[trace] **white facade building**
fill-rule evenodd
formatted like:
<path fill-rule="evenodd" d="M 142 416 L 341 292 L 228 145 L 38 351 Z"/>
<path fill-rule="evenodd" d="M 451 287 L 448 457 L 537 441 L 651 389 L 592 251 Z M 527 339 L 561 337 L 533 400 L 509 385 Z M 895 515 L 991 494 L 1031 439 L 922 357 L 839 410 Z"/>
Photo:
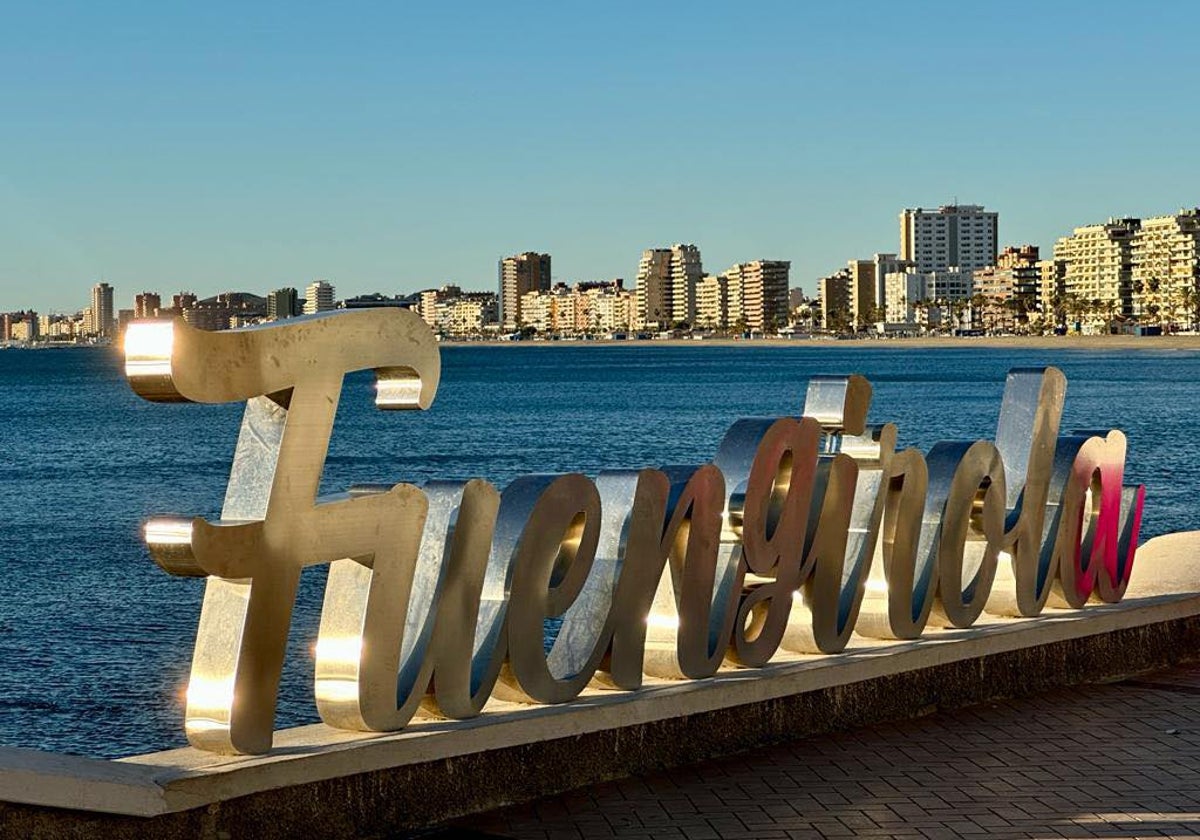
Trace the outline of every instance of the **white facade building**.
<path fill-rule="evenodd" d="M 998 213 L 984 210 L 980 205 L 955 205 L 942 206 L 938 210 L 906 209 L 900 214 L 901 240 L 900 259 L 911 261 L 918 272 L 944 271 L 954 266 L 968 273 L 995 264 L 998 245 Z"/>
<path fill-rule="evenodd" d="M 307 286 L 305 291 L 304 314 L 313 314 L 335 309 L 335 287 L 325 281 L 315 280 Z"/>

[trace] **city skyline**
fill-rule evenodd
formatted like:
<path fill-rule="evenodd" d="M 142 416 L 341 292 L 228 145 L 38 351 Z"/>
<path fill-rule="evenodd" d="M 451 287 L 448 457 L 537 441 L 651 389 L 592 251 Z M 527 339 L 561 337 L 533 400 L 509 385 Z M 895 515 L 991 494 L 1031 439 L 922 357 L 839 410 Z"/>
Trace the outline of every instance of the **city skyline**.
<path fill-rule="evenodd" d="M 528 256 L 545 258 L 547 271 L 550 267 L 550 253 L 539 254 L 535 251 L 523 251 L 519 255 L 499 258 L 500 274 L 478 284 L 447 278 L 435 283 L 418 284 L 411 288 L 383 287 L 363 288 L 353 283 L 344 284 L 336 278 L 314 277 L 307 280 L 285 279 L 276 286 L 255 284 L 212 286 L 197 293 L 194 289 L 178 289 L 200 299 L 209 299 L 232 292 L 253 292 L 265 295 L 276 290 L 291 289 L 303 292 L 316 286 L 350 287 L 338 299 L 365 297 L 378 294 L 409 296 L 448 285 L 470 293 L 485 292 L 499 293 L 504 287 L 504 266 L 515 259 Z M 935 218 L 949 211 L 954 215 L 961 209 L 965 213 L 981 212 L 991 219 L 987 243 L 996 253 L 1004 245 L 1011 247 L 1031 246 L 1044 249 L 1047 253 L 1081 227 L 1103 227 L 1107 222 L 1132 218 L 1169 217 L 1174 211 L 1166 211 L 1135 217 L 1129 215 L 1111 216 L 1103 220 L 1076 223 L 1047 243 L 1009 241 L 996 234 L 998 213 L 992 206 L 974 205 L 963 202 L 959 204 L 936 206 L 906 206 L 895 216 L 899 223 L 899 234 L 892 246 L 895 251 L 902 252 L 913 245 L 907 241 L 910 219 L 915 213 Z M 670 253 L 681 247 L 692 248 L 696 246 L 675 244 L 671 246 L 656 245 L 643 251 L 637 269 L 631 274 L 605 278 L 567 277 L 554 271 L 544 286 L 604 283 L 617 279 L 626 280 L 631 290 L 640 288 L 647 255 L 656 252 Z M 13 293 L 9 284 L 0 287 L 0 312 L 36 311 L 45 314 L 78 314 L 86 311 L 86 303 L 61 309 L 44 309 L 24 303 L 13 303 L 6 298 Z M 141 292 L 170 293 L 171 288 L 160 283 L 156 285 L 139 286 L 133 291 L 119 291 L 116 301 L 116 309 L 140 308 Z M 790 275 L 790 287 L 812 298 L 820 297 L 822 285 L 829 275 L 827 270 L 823 275 L 806 278 Z M 855 253 L 875 258 L 896 256 L 885 248 L 860 249 Z M 112 278 L 98 278 L 91 283 L 110 283 L 120 289 Z M 735 269 L 748 260 L 744 256 L 731 264 Z M 1200 203 L 1178 207 L 1179 212 L 1189 211 Z M 851 263 L 872 261 L 856 256 L 850 258 Z M 130 306 L 123 306 L 127 296 Z M 760 256 L 750 261 L 766 259 Z"/>
<path fill-rule="evenodd" d="M 0 166 L 0 283 L 7 307 L 72 310 L 85 286 L 102 279 L 124 288 L 181 288 L 207 295 L 231 288 L 272 288 L 326 278 L 353 294 L 384 289 L 402 292 L 449 281 L 488 289 L 497 257 L 530 249 L 555 254 L 557 280 L 632 277 L 638 252 L 655 243 L 700 242 L 714 266 L 758 256 L 792 261 L 794 281 L 806 289 L 849 255 L 895 250 L 896 209 L 978 201 L 1004 214 L 1003 242 L 1049 244 L 1075 224 L 1194 205 L 1179 175 L 1194 170 L 1189 143 L 1200 116 L 1174 102 L 1172 80 L 1190 77 L 1190 34 L 1200 17 L 1193 5 L 1106 13 L 1105 5 L 1016 3 L 992 9 L 931 3 L 917 19 L 910 9 L 877 4 L 865 9 L 764 4 L 717 11 L 681 4 L 608 6 L 602 11 L 500 7 L 345 10 L 304 6 L 285 17 L 217 2 L 200 9 L 56 9 L 31 4 L 11 10 L 0 38 L 6 129 Z M 537 49 L 500 52 L 504 43 L 537 43 Z"/>

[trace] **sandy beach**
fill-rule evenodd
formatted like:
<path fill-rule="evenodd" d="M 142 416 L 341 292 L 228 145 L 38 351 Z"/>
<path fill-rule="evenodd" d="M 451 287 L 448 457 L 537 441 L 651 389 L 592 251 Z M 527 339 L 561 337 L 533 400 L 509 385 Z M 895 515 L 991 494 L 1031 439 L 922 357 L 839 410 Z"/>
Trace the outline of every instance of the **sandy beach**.
<path fill-rule="evenodd" d="M 842 350 L 855 349 L 947 349 L 986 348 L 1019 350 L 1144 351 L 1200 350 L 1200 334 L 1143 337 L 1114 335 L 1110 336 L 1006 336 L 982 337 L 869 338 L 841 340 L 822 338 L 777 339 L 773 338 L 747 340 L 718 338 L 698 340 L 678 339 L 659 340 L 595 341 L 572 340 L 540 341 L 443 341 L 442 346 L 549 347 L 701 347 L 710 346 L 733 347 L 827 347 Z"/>

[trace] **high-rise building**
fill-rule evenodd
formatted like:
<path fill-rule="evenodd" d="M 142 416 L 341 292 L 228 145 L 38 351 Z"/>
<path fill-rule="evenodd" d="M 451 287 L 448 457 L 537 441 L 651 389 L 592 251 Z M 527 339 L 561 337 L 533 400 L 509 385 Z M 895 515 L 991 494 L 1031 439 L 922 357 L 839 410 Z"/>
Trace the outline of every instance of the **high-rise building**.
<path fill-rule="evenodd" d="M 1143 323 L 1156 324 L 1168 329 L 1195 327 L 1200 306 L 1200 208 L 1182 210 L 1176 214 L 1145 219 L 1133 239 L 1131 259 L 1131 306 L 1133 316 Z"/>
<path fill-rule="evenodd" d="M 643 326 L 665 329 L 677 322 L 685 322 L 690 325 L 696 320 L 697 288 L 703 277 L 701 255 L 698 247 L 691 244 L 676 244 L 669 248 L 649 249 L 643 252 L 639 265 L 636 291 L 639 322 Z"/>
<path fill-rule="evenodd" d="M 102 282 L 94 285 L 92 289 L 91 300 L 91 313 L 90 334 L 104 338 L 110 338 L 115 334 L 114 291 L 108 283 Z"/>
<path fill-rule="evenodd" d="M 267 296 L 267 319 L 272 320 L 277 320 L 289 318 L 301 314 L 301 309 L 298 289 L 286 287 L 269 292 Z"/>
<path fill-rule="evenodd" d="M 860 329 L 873 322 L 873 318 L 877 293 L 875 260 L 856 260 L 848 261 L 847 270 L 849 274 L 850 311 L 853 328 Z"/>
<path fill-rule="evenodd" d="M 501 323 L 505 329 L 513 330 L 528 320 L 522 317 L 521 302 L 524 295 L 532 291 L 548 291 L 551 287 L 551 256 L 530 251 L 504 258 L 499 262 L 499 295 Z"/>
<path fill-rule="evenodd" d="M 1038 261 L 1037 266 L 1039 273 L 1039 283 L 1036 301 L 1036 308 L 1041 314 L 1043 324 L 1058 326 L 1055 311 L 1065 294 L 1065 279 L 1066 263 L 1060 259 L 1045 259 Z"/>
<path fill-rule="evenodd" d="M 303 309 L 304 314 L 313 314 L 335 309 L 335 287 L 326 281 L 315 280 L 306 287 Z"/>
<path fill-rule="evenodd" d="M 672 313 L 671 249 L 647 249 L 643 253 L 639 263 L 635 290 L 638 322 L 640 326 L 660 328 L 670 325 Z"/>
<path fill-rule="evenodd" d="M 998 245 L 998 213 L 984 210 L 983 206 L 954 204 L 941 207 L 936 210 L 906 209 L 900 214 L 901 242 L 900 258 L 912 262 L 918 272 L 925 273 L 956 268 L 969 272 L 994 264 Z"/>
<path fill-rule="evenodd" d="M 736 265 L 725 273 L 731 288 L 736 286 L 740 291 L 740 302 L 741 316 L 748 328 L 761 331 L 777 330 L 787 325 L 789 321 L 788 291 L 789 285 L 790 261 L 757 260 Z"/>
<path fill-rule="evenodd" d="M 706 275 L 697 286 L 697 309 L 695 326 L 702 329 L 723 330 L 733 325 L 740 317 L 740 312 L 732 319 L 729 309 L 729 287 L 731 282 L 727 275 Z"/>
<path fill-rule="evenodd" d="M 699 248 L 691 244 L 677 244 L 671 247 L 671 278 L 672 322 L 685 322 L 690 325 L 694 322 L 696 315 L 696 289 L 703 276 L 701 257 Z"/>
<path fill-rule="evenodd" d="M 1056 240 L 1053 256 L 1064 263 L 1063 290 L 1080 324 L 1093 331 L 1109 318 L 1116 315 L 1129 316 L 1132 312 L 1132 280 L 1133 242 L 1141 224 L 1138 218 L 1109 219 L 1106 223 L 1075 228 L 1073 234 Z"/>
<path fill-rule="evenodd" d="M 156 292 L 145 291 L 135 296 L 135 305 L 132 316 L 137 319 L 155 318 L 161 308 L 161 296 Z"/>

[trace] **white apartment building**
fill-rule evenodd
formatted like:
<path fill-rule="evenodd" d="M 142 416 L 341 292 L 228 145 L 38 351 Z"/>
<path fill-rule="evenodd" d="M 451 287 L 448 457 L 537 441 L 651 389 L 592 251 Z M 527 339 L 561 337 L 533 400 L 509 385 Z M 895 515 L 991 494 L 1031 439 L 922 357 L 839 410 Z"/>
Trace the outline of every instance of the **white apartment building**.
<path fill-rule="evenodd" d="M 897 254 L 891 253 L 875 253 L 872 258 L 875 285 L 874 294 L 874 306 L 882 309 L 886 308 L 886 276 L 891 273 L 908 271 L 915 266 L 910 261 L 899 258 Z"/>
<path fill-rule="evenodd" d="M 540 333 L 548 333 L 554 331 L 554 304 L 553 297 L 549 292 L 535 291 L 528 292 L 521 296 L 519 303 L 522 323 L 526 328 L 532 328 Z"/>
<path fill-rule="evenodd" d="M 911 262 L 918 272 L 944 271 L 954 267 L 969 273 L 994 264 L 997 255 L 998 239 L 998 213 L 984 210 L 983 205 L 954 205 L 941 206 L 938 210 L 904 209 L 900 215 L 901 237 L 900 258 Z"/>
<path fill-rule="evenodd" d="M 927 300 L 925 276 L 917 272 L 909 271 L 907 272 L 892 272 L 885 275 L 886 293 L 885 317 L 888 324 L 908 323 L 912 324 L 917 322 L 915 306 Z"/>
<path fill-rule="evenodd" d="M 315 280 L 305 288 L 305 300 L 303 310 L 304 314 L 313 314 L 335 309 L 335 287 L 327 282 L 319 280 Z"/>
<path fill-rule="evenodd" d="M 970 271 L 951 269 L 951 270 L 930 272 L 926 273 L 926 292 L 929 299 L 938 302 L 950 303 L 970 300 L 973 293 L 973 275 Z"/>
<path fill-rule="evenodd" d="M 886 320 L 890 323 L 916 323 L 914 312 L 918 303 L 940 306 L 969 301 L 973 290 L 973 275 L 965 271 L 951 270 L 949 271 L 923 272 L 911 271 L 889 273 L 886 277 Z"/>

